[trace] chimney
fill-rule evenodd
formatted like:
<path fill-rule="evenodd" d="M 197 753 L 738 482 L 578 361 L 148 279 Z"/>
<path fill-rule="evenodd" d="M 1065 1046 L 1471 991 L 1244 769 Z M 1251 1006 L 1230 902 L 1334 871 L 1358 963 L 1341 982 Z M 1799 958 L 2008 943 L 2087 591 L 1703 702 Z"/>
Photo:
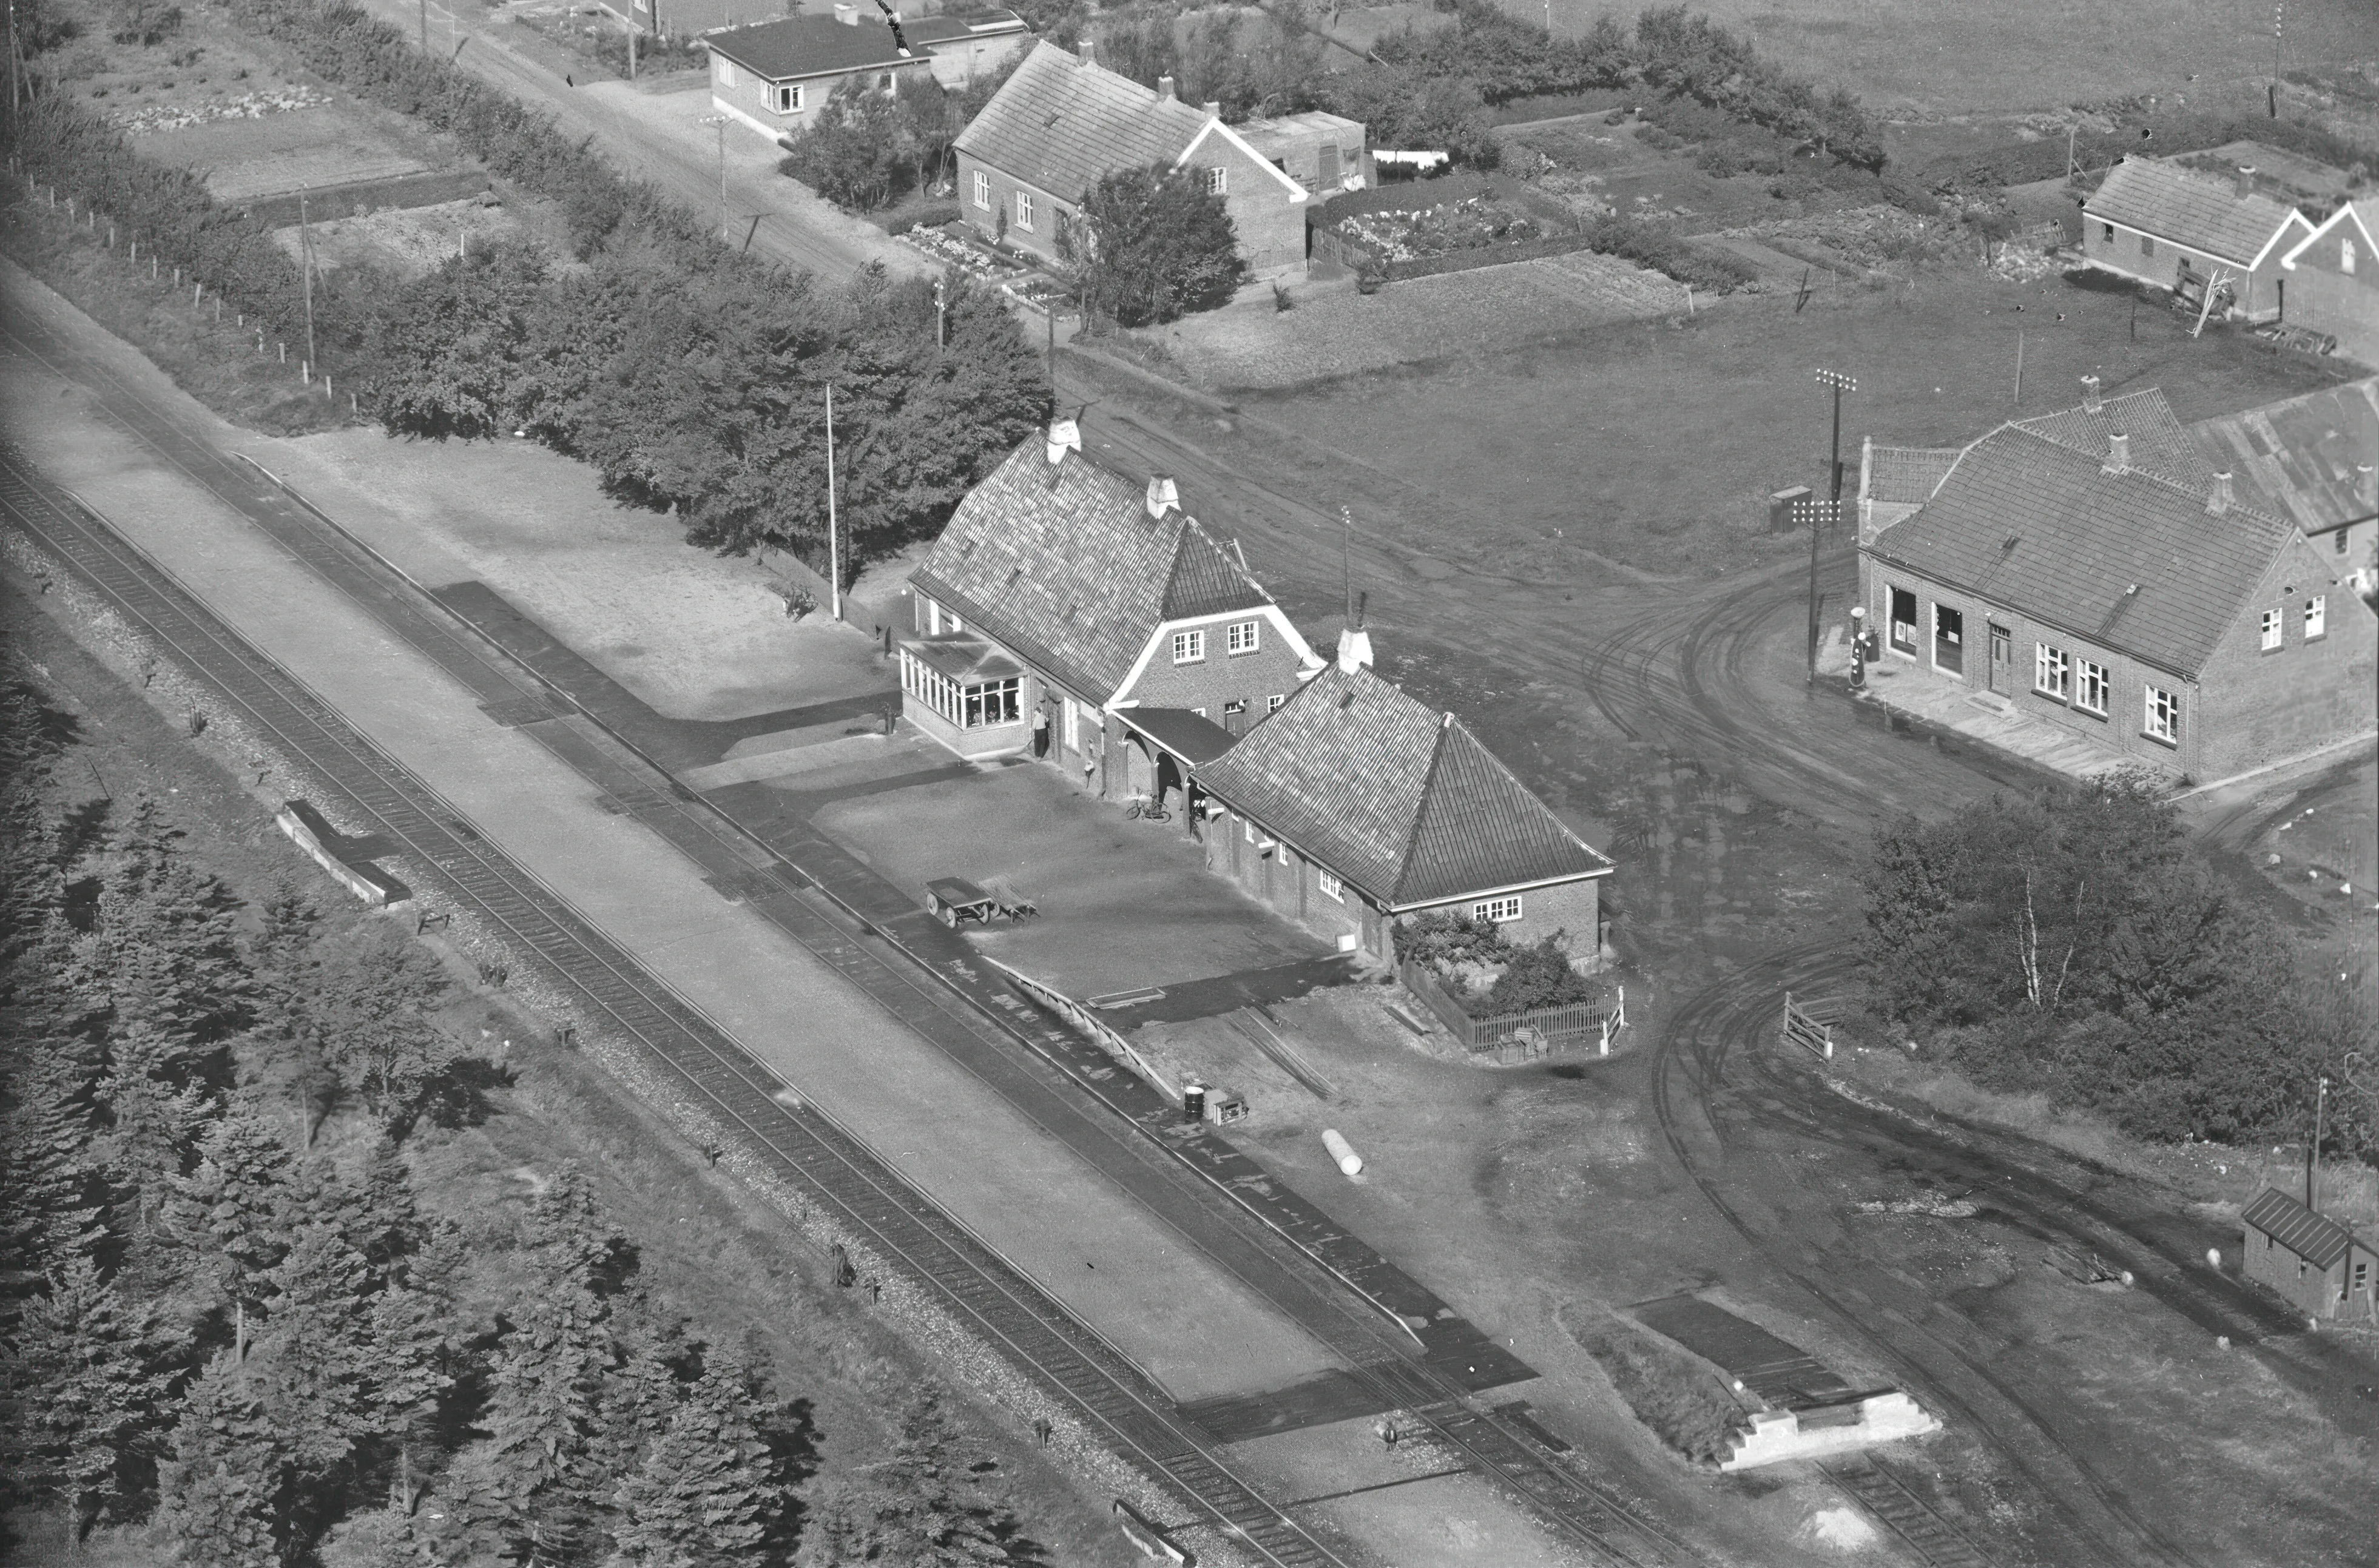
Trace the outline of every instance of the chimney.
<path fill-rule="evenodd" d="M 1177 486 L 1174 478 L 1163 476 L 1154 476 L 1149 480 L 1146 495 L 1146 509 L 1151 518 L 1162 521 L 1167 512 L 1178 508 Z"/>
<path fill-rule="evenodd" d="M 2209 515 L 2223 515 L 2233 505 L 2232 475 L 2228 470 L 2216 474 L 2214 487 L 2205 509 Z"/>
<path fill-rule="evenodd" d="M 1222 105 L 1219 101 L 1207 101 L 1202 106 L 1203 111 L 1208 116 L 1219 119 Z"/>
<path fill-rule="evenodd" d="M 2129 470 L 2129 438 L 2126 432 L 2117 431 L 2110 434 L 2108 452 L 2103 471 L 2109 474 L 2119 474 Z"/>
<path fill-rule="evenodd" d="M 2235 190 L 2236 197 L 2242 200 L 2254 193 L 2257 170 L 2254 165 L 2241 165 L 2237 169 Z"/>
<path fill-rule="evenodd" d="M 1159 78 L 1156 90 L 1160 100 L 1174 100 L 1177 95 L 1176 78 L 1169 75 L 1164 75 Z"/>
<path fill-rule="evenodd" d="M 1088 37 L 1084 37 L 1078 42 L 1078 53 L 1081 63 L 1086 66 L 1093 66 L 1097 64 L 1095 41 Z"/>
<path fill-rule="evenodd" d="M 2103 406 L 2100 379 L 2094 374 L 2081 378 L 2083 397 L 2083 407 L 2085 412 L 2095 414 L 2100 412 Z"/>
<path fill-rule="evenodd" d="M 839 0 L 833 7 L 833 14 L 836 20 L 843 25 L 856 27 L 860 20 L 860 13 L 858 6 L 846 0 Z"/>
<path fill-rule="evenodd" d="M 1367 631 L 1350 626 L 1342 630 L 1338 641 L 1336 659 L 1339 669 L 1350 674 L 1359 668 L 1370 669 L 1374 661 L 1370 635 Z"/>
<path fill-rule="evenodd" d="M 1070 417 L 1053 421 L 1048 428 L 1046 438 L 1046 453 L 1048 462 L 1053 464 L 1060 464 L 1069 449 L 1077 452 L 1081 450 L 1081 441 L 1078 422 Z"/>

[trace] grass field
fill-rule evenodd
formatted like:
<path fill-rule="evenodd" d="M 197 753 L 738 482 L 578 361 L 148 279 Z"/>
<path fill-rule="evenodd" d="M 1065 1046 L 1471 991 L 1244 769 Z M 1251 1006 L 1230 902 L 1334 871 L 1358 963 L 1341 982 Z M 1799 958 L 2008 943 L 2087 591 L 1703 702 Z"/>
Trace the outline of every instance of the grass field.
<path fill-rule="evenodd" d="M 1438 532 L 1459 518 L 1494 570 L 1550 569 L 1545 549 L 1557 531 L 1567 545 L 1651 571 L 1698 574 L 1794 546 L 1763 537 L 1767 495 L 1792 485 L 1823 486 L 1830 408 L 1810 373 L 1822 367 L 1857 376 L 1860 390 L 1844 404 L 1843 458 L 1854 466 L 1862 435 L 1893 445 L 1962 445 L 2011 416 L 2044 413 L 2079 401 L 2078 378 L 2096 373 L 2110 392 L 2161 386 L 2183 421 L 2259 404 L 2329 381 L 2337 371 L 2269 354 L 2255 340 L 2217 327 L 2192 340 L 2188 320 L 2155 305 L 2132 298 L 2064 284 L 2001 283 L 1971 268 L 1881 291 L 1817 274 L 1818 294 L 1798 313 L 1788 293 L 1730 298 L 1695 317 L 1594 326 L 1552 344 L 1480 354 L 1285 392 L 1241 394 L 1242 405 L 1383 472 L 1441 504 L 1411 522 Z M 2019 333 L 2025 360 L 2023 402 L 2013 399 Z"/>
<path fill-rule="evenodd" d="M 1847 86 L 1876 111 L 1953 115 L 2044 109 L 2150 93 L 2259 95 L 2271 68 L 2273 8 L 2267 0 L 2120 0 L 2085 6 L 2059 0 L 1984 0 L 1960 6 L 1922 0 L 1799 0 L 1788 8 L 1769 0 L 1697 0 L 1689 8 L 1749 37 L 1763 52 L 1792 70 Z M 2379 53 L 2379 22 L 2368 0 L 2297 0 L 2287 8 L 2283 67 L 2369 59 Z M 1605 12 L 1631 18 L 1637 8 L 1588 0 L 1552 0 L 1552 23 L 1561 35 L 1581 32 Z M 1543 0 L 1498 0 L 1505 9 L 1533 21 L 1546 15 Z"/>

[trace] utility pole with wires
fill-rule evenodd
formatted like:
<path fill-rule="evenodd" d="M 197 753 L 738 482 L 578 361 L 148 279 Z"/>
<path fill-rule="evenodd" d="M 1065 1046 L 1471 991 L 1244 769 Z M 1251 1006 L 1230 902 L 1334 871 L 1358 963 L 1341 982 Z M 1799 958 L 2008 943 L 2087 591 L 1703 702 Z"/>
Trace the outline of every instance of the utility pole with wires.
<path fill-rule="evenodd" d="M 2274 119 L 2277 118 L 2277 96 L 2280 80 L 2282 42 L 2284 31 L 2285 0 L 2276 0 L 2274 29 L 2274 51 L 2272 78 L 2268 98 L 2268 115 Z"/>
<path fill-rule="evenodd" d="M 1342 530 L 1342 588 L 1344 625 L 1351 628 L 1354 623 L 1354 597 L 1351 584 L 1351 537 L 1352 531 L 1351 508 L 1342 504 L 1341 510 Z"/>
<path fill-rule="evenodd" d="M 2307 1153 L 2305 1206 L 2318 1214 L 2318 1176 L 2321 1145 L 2325 1130 L 2325 1099 L 2330 1081 L 2325 1073 L 2318 1079 L 2315 1124 L 2313 1139 Z"/>
<path fill-rule="evenodd" d="M 423 53 L 427 54 L 429 50 L 428 32 L 428 0 L 419 0 L 418 22 L 419 44 Z"/>
<path fill-rule="evenodd" d="M 842 617 L 839 544 L 839 530 L 833 416 L 833 390 L 830 381 L 826 388 L 826 418 L 827 491 L 829 516 L 830 602 L 832 618 L 839 623 Z"/>
<path fill-rule="evenodd" d="M 718 231 L 723 242 L 728 235 L 726 224 L 727 197 L 727 179 L 724 157 L 724 137 L 729 116 L 722 114 L 699 117 L 698 123 L 714 126 L 717 129 L 718 144 L 717 157 L 719 184 L 718 203 Z"/>
<path fill-rule="evenodd" d="M 1830 498 L 1824 509 L 1823 520 L 1829 528 L 1839 525 L 1842 478 L 1841 453 L 1841 410 L 1843 392 L 1857 390 L 1854 378 L 1821 368 L 1814 373 L 1814 379 L 1831 392 L 1832 414 L 1832 438 L 1830 465 Z M 1808 597 L 1807 645 L 1807 682 L 1815 685 L 1820 634 L 1820 600 L 1818 579 L 1820 516 L 1815 504 L 1805 502 L 1811 533 Z"/>
<path fill-rule="evenodd" d="M 309 377 L 316 361 L 316 351 L 311 284 L 314 267 L 314 259 L 310 241 L 310 229 L 305 190 L 301 188 L 300 196 L 301 240 L 301 264 L 307 345 L 306 359 Z"/>
<path fill-rule="evenodd" d="M 933 283 L 933 296 L 936 320 L 936 350 L 947 347 L 947 308 L 948 299 L 946 279 L 936 278 Z M 1054 302 L 1051 308 L 1054 314 Z"/>

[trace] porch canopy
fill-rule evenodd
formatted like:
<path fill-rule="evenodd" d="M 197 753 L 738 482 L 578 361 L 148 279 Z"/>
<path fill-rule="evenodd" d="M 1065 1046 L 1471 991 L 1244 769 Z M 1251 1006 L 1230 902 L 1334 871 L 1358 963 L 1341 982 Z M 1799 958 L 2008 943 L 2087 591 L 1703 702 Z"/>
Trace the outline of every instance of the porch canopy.
<path fill-rule="evenodd" d="M 1171 755 L 1185 773 L 1219 756 L 1234 743 L 1236 737 L 1203 716 L 1185 708 L 1133 707 L 1118 710 L 1118 717 L 1126 727 L 1153 746 Z"/>

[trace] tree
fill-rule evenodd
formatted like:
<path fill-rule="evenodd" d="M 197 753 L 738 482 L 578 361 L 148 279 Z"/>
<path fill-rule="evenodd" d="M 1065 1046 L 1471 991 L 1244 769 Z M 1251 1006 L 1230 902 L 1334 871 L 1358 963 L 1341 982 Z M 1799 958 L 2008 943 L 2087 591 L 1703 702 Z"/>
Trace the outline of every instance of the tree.
<path fill-rule="evenodd" d="M 1596 988 L 1573 968 L 1561 934 L 1556 934 L 1531 947 L 1519 947 L 1512 954 L 1485 1001 L 1490 1014 L 1509 1014 L 1592 1001 Z"/>
<path fill-rule="evenodd" d="M 105 1197 L 104 1173 L 97 1153 L 91 1095 L 95 1074 L 79 1054 L 61 1041 L 32 1041 L 25 1067 L 9 1076 L 6 1089 L 13 1104 L 0 1118 L 0 1294 L 13 1295 L 77 1257 L 88 1257 L 103 1236 L 99 1221 Z"/>
<path fill-rule="evenodd" d="M 1009 1548 L 1017 1525 L 1012 1512 L 992 1496 L 960 1490 L 976 1485 L 972 1477 L 955 1479 L 944 1459 L 947 1428 L 934 1398 L 926 1394 L 903 1412 L 901 1434 L 888 1458 L 856 1469 L 828 1494 L 804 1537 L 799 1561 L 823 1568 L 855 1562 L 898 1563 L 921 1568 L 972 1568 L 1019 1562 Z"/>
<path fill-rule="evenodd" d="M 109 1123 L 102 1145 L 111 1182 L 110 1228 L 129 1242 L 145 1236 L 182 1176 L 191 1168 L 198 1145 L 211 1119 L 212 1106 L 204 1091 L 196 1085 L 175 1090 L 168 1076 L 181 1055 L 174 1044 L 150 1029 L 138 1025 L 118 1032 L 106 1045 L 107 1064 L 95 1095 Z"/>
<path fill-rule="evenodd" d="M 1234 228 L 1222 198 L 1205 189 L 1203 171 L 1158 165 L 1114 171 L 1086 192 L 1080 213 L 1059 230 L 1059 251 L 1076 269 L 1085 309 L 1110 317 L 1126 327 L 1175 320 L 1186 311 L 1213 308 L 1226 302 L 1245 275 Z"/>
<path fill-rule="evenodd" d="M 915 127 L 898 98 L 874 86 L 870 75 L 846 77 L 811 123 L 792 139 L 779 170 L 808 185 L 829 200 L 852 211 L 868 211 L 888 204 L 916 160 Z"/>
<path fill-rule="evenodd" d="M 289 1176 L 295 1163 L 286 1147 L 266 1124 L 245 1111 L 235 1111 L 213 1123 L 200 1137 L 197 1172 L 175 1184 L 177 1197 L 172 1211 L 179 1229 L 204 1248 L 214 1280 L 235 1319 L 234 1356 L 244 1356 L 253 1317 L 259 1317 L 280 1291 L 275 1271 L 289 1253 L 296 1229 Z"/>
<path fill-rule="evenodd" d="M 283 1568 L 281 1533 L 284 1522 L 277 1489 L 278 1453 L 272 1423 L 254 1387 L 250 1369 L 226 1353 L 214 1360 L 190 1386 L 174 1433 L 174 1458 L 162 1468 L 162 1518 L 183 1560 L 200 1568 Z"/>
<path fill-rule="evenodd" d="M 369 356 L 376 368 L 364 389 L 390 432 L 435 438 L 495 436 L 512 428 L 521 402 L 524 364 L 530 353 L 529 321 L 550 274 L 543 251 L 528 241 L 505 239 L 442 262 L 435 270 L 392 291 L 369 325 Z"/>
<path fill-rule="evenodd" d="M 1369 64 L 1324 76 L 1316 87 L 1322 108 L 1365 123 L 1371 145 L 1383 150 L 1444 151 L 1454 163 L 1479 168 L 1494 168 L 1500 155 L 1478 88 L 1467 78 L 1422 76 L 1397 66 Z"/>
<path fill-rule="evenodd" d="M 22 1494 L 49 1499 L 66 1514 L 69 1541 L 78 1541 L 91 1525 L 112 1514 L 121 1517 L 139 1490 L 139 1478 L 165 1420 L 167 1377 L 151 1366 L 151 1320 L 125 1304 L 87 1257 L 68 1258 L 47 1277 L 46 1291 L 25 1303 L 0 1369 L 0 1443 L 11 1487 Z"/>
<path fill-rule="evenodd" d="M 762 1431 L 768 1414 L 749 1369 L 737 1357 L 715 1353 L 615 1494 L 621 1516 L 615 1534 L 622 1560 L 651 1568 L 719 1568 L 760 1561 L 774 1522 L 785 1508 L 785 1488 Z"/>

